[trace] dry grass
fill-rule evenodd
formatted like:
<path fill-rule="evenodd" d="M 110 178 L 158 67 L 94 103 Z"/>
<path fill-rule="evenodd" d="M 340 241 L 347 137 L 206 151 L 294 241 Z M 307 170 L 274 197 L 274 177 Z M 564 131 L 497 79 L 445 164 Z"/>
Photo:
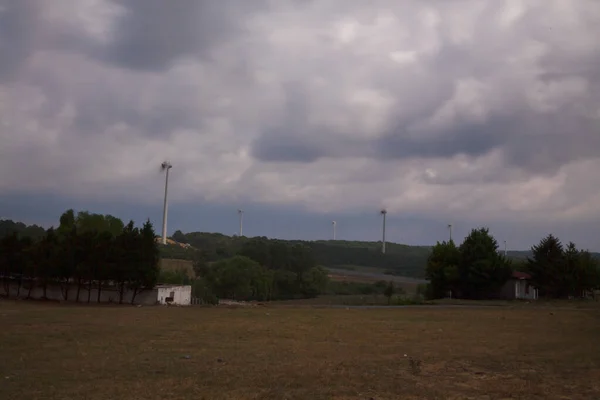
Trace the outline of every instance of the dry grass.
<path fill-rule="evenodd" d="M 265 307 L 252 309 L 66 306 L 0 301 L 0 399 L 256 399 L 509 399 L 600 399 L 600 315 L 597 308 L 585 310 L 493 307 L 467 309 L 445 308 L 376 309 L 364 310 Z"/>
<path fill-rule="evenodd" d="M 330 280 L 338 282 L 358 283 L 373 284 L 379 281 L 383 281 L 386 282 L 390 280 L 390 276 L 383 275 L 380 277 L 375 277 L 355 275 L 349 275 L 338 273 L 329 273 L 328 276 Z M 394 283 L 395 287 L 401 289 L 408 294 L 412 294 L 416 293 L 418 283 L 410 282 L 401 282 L 395 281 Z"/>

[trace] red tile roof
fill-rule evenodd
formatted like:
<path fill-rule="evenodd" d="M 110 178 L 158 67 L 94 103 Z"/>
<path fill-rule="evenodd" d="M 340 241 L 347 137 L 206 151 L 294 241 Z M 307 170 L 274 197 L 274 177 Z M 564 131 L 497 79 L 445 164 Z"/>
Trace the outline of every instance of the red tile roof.
<path fill-rule="evenodd" d="M 515 271 L 512 273 L 512 277 L 516 279 L 531 279 L 531 275 L 527 273 L 523 272 Z"/>

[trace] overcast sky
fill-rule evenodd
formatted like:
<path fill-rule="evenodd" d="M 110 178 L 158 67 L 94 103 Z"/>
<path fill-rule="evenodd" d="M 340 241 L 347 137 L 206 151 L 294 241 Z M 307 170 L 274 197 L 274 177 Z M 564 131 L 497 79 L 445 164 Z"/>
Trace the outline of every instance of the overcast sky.
<path fill-rule="evenodd" d="M 447 237 L 447 224 L 454 224 L 455 237 L 463 237 L 471 227 L 486 226 L 512 249 L 526 249 L 550 231 L 583 247 L 600 251 L 600 2 L 595 0 L 402 0 L 51 0 L 0 0 L 0 217 L 50 226 L 66 208 L 113 214 L 140 222 L 149 216 L 160 231 L 164 178 L 158 167 L 165 158 L 171 161 L 169 231 L 215 231 L 231 234 L 237 230 L 237 208 L 245 209 L 245 234 L 320 240 L 331 236 L 331 220 L 337 220 L 338 239 L 378 240 L 381 228 L 380 207 L 388 208 L 388 240 L 411 244 L 432 244 Z"/>

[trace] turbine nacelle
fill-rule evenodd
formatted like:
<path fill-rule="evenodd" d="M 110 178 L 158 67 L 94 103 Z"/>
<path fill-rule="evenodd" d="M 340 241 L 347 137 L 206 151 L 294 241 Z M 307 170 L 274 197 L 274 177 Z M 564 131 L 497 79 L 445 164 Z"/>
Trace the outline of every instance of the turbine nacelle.
<path fill-rule="evenodd" d="M 164 161 L 161 165 L 161 171 L 164 171 L 169 169 L 172 168 L 172 164 L 168 161 Z"/>

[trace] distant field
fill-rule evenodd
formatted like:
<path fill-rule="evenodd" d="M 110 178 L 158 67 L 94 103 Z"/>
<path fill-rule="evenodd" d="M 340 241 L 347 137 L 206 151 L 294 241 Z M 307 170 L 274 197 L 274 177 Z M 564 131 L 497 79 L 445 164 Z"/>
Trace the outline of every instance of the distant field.
<path fill-rule="evenodd" d="M 468 309 L 432 308 L 350 310 L 303 307 L 266 307 L 229 309 L 225 308 L 103 307 L 47 305 L 25 302 L 0 301 L 0 399 L 162 399 L 273 399 L 334 399 L 355 400 L 378 399 L 600 399 L 600 315 L 597 308 L 581 310 L 563 309 L 489 307 Z"/>
<path fill-rule="evenodd" d="M 397 287 L 401 288 L 408 293 L 414 293 L 418 285 L 428 281 L 414 278 L 390 275 L 385 274 L 381 272 L 370 270 L 369 268 L 353 269 L 348 269 L 328 268 L 330 279 L 337 281 L 350 282 L 367 283 L 374 283 L 378 281 L 393 281 Z"/>

